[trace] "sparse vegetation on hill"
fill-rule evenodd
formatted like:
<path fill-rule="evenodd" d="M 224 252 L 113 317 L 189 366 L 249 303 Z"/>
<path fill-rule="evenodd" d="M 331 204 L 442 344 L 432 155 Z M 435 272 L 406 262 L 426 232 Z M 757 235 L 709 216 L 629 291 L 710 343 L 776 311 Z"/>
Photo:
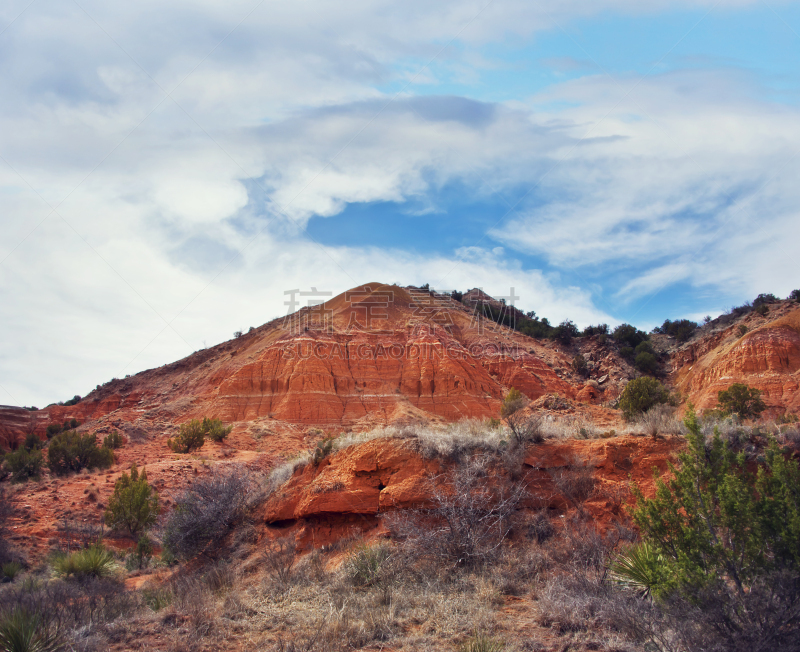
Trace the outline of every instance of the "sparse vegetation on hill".
<path fill-rule="evenodd" d="M 680 343 L 688 341 L 699 326 L 696 322 L 686 319 L 682 319 L 674 321 L 667 319 L 662 326 L 653 330 L 675 338 Z"/>
<path fill-rule="evenodd" d="M 430 395 L 468 412 L 494 417 L 445 423 L 441 413 L 426 421 L 422 392 L 386 398 L 375 413 L 365 398 L 376 386 L 364 383 L 366 418 L 341 425 L 287 423 L 281 408 L 237 429 L 237 448 L 213 444 L 188 457 L 165 454 L 163 434 L 173 429 L 172 450 L 197 452 L 208 437 L 224 442 L 232 427 L 207 417 L 173 426 L 205 409 L 186 397 L 195 380 L 251 359 L 248 349 L 268 328 L 162 370 L 143 373 L 149 385 L 140 404 L 127 399 L 142 388 L 137 379 L 118 381 L 114 389 L 126 401 L 117 413 L 87 420 L 50 424 L 49 440 L 63 466 L 39 484 L 12 484 L 7 456 L 0 484 L 0 527 L 4 510 L 14 526 L 0 542 L 0 630 L 25 608 L 24 626 L 35 635 L 54 633 L 56 650 L 189 649 L 342 652 L 364 649 L 504 651 L 588 649 L 627 652 L 686 652 L 797 648 L 798 603 L 796 459 L 800 436 L 793 405 L 777 406 L 779 393 L 769 388 L 770 414 L 788 410 L 777 422 L 747 419 L 760 414 L 756 393 L 726 390 L 732 399 L 684 426 L 669 390 L 653 378 L 637 378 L 621 390 L 634 369 L 671 381 L 696 363 L 695 373 L 709 367 L 699 361 L 707 344 L 748 349 L 732 337 L 739 323 L 725 329 L 667 320 L 660 329 L 676 339 L 646 335 L 628 323 L 610 332 L 605 323 L 578 331 L 568 320 L 555 328 L 532 312 L 522 317 L 508 310 L 518 331 L 544 332 L 558 344 L 520 346 L 527 368 L 543 370 L 540 390 L 509 355 L 474 361 L 480 389 L 464 399 L 464 383 Z M 36 415 L 10 409 L 20 428 L 2 443 L 17 455 L 51 455 L 41 428 L 68 410 Z M 126 472 L 68 475 L 88 459 L 86 450 L 115 451 L 123 441 Z M 631 521 L 630 483 L 635 481 L 654 506 L 647 526 Z M 791 308 L 765 297 L 750 308 L 769 307 L 768 320 L 746 315 L 746 323 L 759 332 Z M 116 532 L 106 540 L 77 530 L 74 524 L 103 515 Z M 688 432 L 689 458 L 678 458 L 674 474 L 665 468 Z M 660 468 L 668 493 L 653 494 L 650 468 Z M 709 408 L 723 385 L 714 384 L 697 403 Z M 682 363 L 663 373 L 667 346 Z M 83 432 L 92 428 L 104 434 L 103 446 Z M 479 343 L 509 341 L 494 331 Z M 43 531 L 46 540 L 19 553 Z M 128 464 L 134 459 L 147 465 L 148 474 Z M 728 561 L 743 579 L 740 591 Z M 169 402 L 152 398 L 171 389 Z M 618 397 L 627 422 L 613 408 Z M 459 306 L 459 328 L 468 321 Z"/>
<path fill-rule="evenodd" d="M 217 442 L 223 441 L 232 430 L 232 426 L 225 427 L 221 420 L 204 417 L 202 421 L 194 419 L 181 425 L 178 434 L 167 442 L 170 449 L 177 453 L 188 453 L 200 449 L 204 445 L 206 436 Z"/>

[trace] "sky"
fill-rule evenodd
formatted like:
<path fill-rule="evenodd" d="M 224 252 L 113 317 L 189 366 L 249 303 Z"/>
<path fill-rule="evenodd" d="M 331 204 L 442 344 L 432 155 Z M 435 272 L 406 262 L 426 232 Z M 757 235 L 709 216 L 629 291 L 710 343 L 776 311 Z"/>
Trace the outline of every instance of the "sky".
<path fill-rule="evenodd" d="M 632 324 L 647 330 L 667 319 L 712 317 L 765 291 L 784 297 L 800 285 L 800 69 L 800 3 L 777 0 L 634 0 L 330 2 L 315 0 L 168 0 L 110 3 L 93 0 L 4 0 L 0 10 L 0 404 L 41 406 L 90 392 L 97 384 L 173 361 L 286 313 L 289 289 L 337 293 L 368 282 L 429 285 L 440 290 L 480 288 L 498 297 L 515 293 L 517 306 L 557 322 Z"/>

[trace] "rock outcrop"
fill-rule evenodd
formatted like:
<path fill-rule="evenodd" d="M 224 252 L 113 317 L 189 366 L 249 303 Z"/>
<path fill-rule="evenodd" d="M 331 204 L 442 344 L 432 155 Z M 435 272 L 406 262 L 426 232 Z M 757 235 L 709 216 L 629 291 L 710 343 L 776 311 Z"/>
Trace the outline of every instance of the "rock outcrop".
<path fill-rule="evenodd" d="M 393 511 L 431 505 L 432 485 L 446 483 L 446 472 L 454 463 L 441 459 L 427 459 L 421 454 L 414 438 L 404 439 L 377 439 L 346 448 L 324 459 L 318 464 L 309 463 L 296 469 L 291 478 L 270 497 L 265 506 L 264 519 L 268 525 L 295 529 L 302 544 L 324 545 L 331 542 L 354 526 L 363 534 L 381 527 L 378 517 Z M 546 508 L 563 513 L 574 507 L 552 479 L 559 472 L 589 471 L 595 482 L 594 489 L 582 506 L 601 528 L 607 527 L 629 499 L 629 481 L 633 479 L 648 495 L 654 491 L 652 469 L 666 470 L 668 461 L 683 444 L 681 437 L 651 438 L 626 436 L 602 440 L 578 441 L 548 441 L 528 448 L 522 457 L 520 473 L 510 473 L 497 456 L 494 462 L 500 472 L 492 476 L 492 482 L 524 485 L 528 492 L 520 508 L 531 510 Z"/>

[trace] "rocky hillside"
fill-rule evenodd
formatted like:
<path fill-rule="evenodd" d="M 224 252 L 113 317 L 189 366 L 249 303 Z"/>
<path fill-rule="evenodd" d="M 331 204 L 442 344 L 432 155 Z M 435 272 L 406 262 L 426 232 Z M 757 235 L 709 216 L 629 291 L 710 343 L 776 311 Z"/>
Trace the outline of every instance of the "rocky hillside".
<path fill-rule="evenodd" d="M 672 350 L 670 354 L 671 369 L 670 378 L 683 397 L 691 401 L 699 410 L 713 408 L 716 404 L 717 393 L 735 383 L 742 383 L 760 389 L 768 409 L 767 416 L 777 417 L 787 412 L 796 414 L 800 409 L 800 309 L 795 302 L 785 301 L 771 305 L 766 316 L 754 311 L 733 320 L 717 320 L 704 328 L 686 344 Z"/>
<path fill-rule="evenodd" d="M 164 366 L 104 384 L 73 406 L 55 405 L 35 412 L 9 407 L 0 408 L 0 445 L 7 447 L 31 431 L 43 436 L 48 424 L 78 418 L 82 429 L 108 433 L 114 427 L 135 438 L 167 436 L 187 419 L 209 415 L 233 424 L 238 445 L 256 450 L 256 439 L 275 452 L 293 447 L 299 434 L 311 427 L 333 432 L 365 429 L 393 423 L 437 422 L 497 416 L 502 395 L 514 386 L 544 410 L 563 409 L 606 426 L 620 418 L 613 405 L 626 382 L 637 374 L 614 345 L 601 336 L 576 338 L 568 345 L 550 340 L 532 338 L 480 316 L 476 306 L 482 301 L 503 305 L 473 291 L 459 301 L 421 289 L 372 283 L 347 291 L 320 306 L 305 308 L 285 319 L 277 319 L 229 341 Z M 726 315 L 701 328 L 683 345 L 661 334 L 653 337 L 662 359 L 665 380 L 702 410 L 715 406 L 717 391 L 739 381 L 761 389 L 772 416 L 800 409 L 800 308 L 792 301 L 773 303 L 765 316 L 753 311 L 737 317 Z M 572 373 L 572 359 L 580 352 L 588 362 L 588 376 Z"/>
<path fill-rule="evenodd" d="M 570 367 L 574 353 L 552 342 L 534 340 L 479 316 L 469 307 L 450 298 L 421 290 L 373 283 L 343 293 L 319 307 L 301 309 L 289 318 L 275 320 L 218 346 L 196 352 L 183 360 L 104 384 L 73 406 L 53 406 L 34 412 L 9 408 L 0 413 L 0 436 L 8 440 L 33 431 L 43 437 L 47 424 L 74 418 L 83 423 L 82 429 L 107 430 L 113 428 L 154 436 L 169 434 L 177 424 L 194 417 L 212 415 L 235 425 L 235 434 L 278 435 L 311 426 L 328 430 L 362 429 L 381 424 L 496 416 L 503 394 L 513 385 L 534 400 L 551 394 L 579 403 L 600 403 L 600 394 L 592 388 L 585 390 L 583 377 L 573 377 Z M 596 373 L 615 375 L 614 363 L 607 360 L 597 366 Z M 597 417 L 614 418 L 609 412 Z"/>

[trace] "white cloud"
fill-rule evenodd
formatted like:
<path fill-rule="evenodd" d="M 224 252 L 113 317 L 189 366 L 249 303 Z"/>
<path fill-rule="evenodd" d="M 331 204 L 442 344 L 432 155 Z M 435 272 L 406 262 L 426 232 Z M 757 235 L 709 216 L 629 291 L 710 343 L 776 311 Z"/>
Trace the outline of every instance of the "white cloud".
<path fill-rule="evenodd" d="M 652 291 L 671 278 L 723 287 L 779 291 L 797 275 L 794 260 L 782 255 L 798 234 L 796 161 L 781 167 L 799 146 L 797 110 L 751 100 L 752 81 L 714 71 L 645 79 L 617 106 L 624 90 L 598 76 L 558 86 L 524 104 L 504 106 L 453 97 L 398 97 L 377 91 L 416 76 L 436 85 L 436 73 L 420 66 L 434 57 L 465 82 L 477 66 L 490 67 L 475 46 L 512 36 L 525 37 L 560 21 L 610 10 L 644 12 L 633 0 L 575 1 L 552 7 L 525 2 L 299 3 L 148 1 L 121 5 L 81 0 L 79 5 L 37 0 L 0 37 L 0 154 L 14 169 L 0 161 L 0 293 L 5 315 L 0 327 L 0 383 L 12 394 L 3 401 L 41 404 L 85 392 L 106 379 L 167 362 L 283 313 L 283 289 L 316 286 L 338 291 L 371 280 L 440 284 L 452 288 L 481 287 L 501 295 L 514 285 L 522 306 L 557 321 L 569 317 L 582 324 L 614 319 L 594 306 L 589 293 L 514 261 L 513 251 L 533 252 L 557 266 L 648 266 L 622 290 L 632 296 Z M 317 247 L 296 230 L 314 215 L 333 216 L 349 202 L 418 200 L 438 220 L 430 195 L 451 181 L 459 181 L 478 197 L 511 197 L 510 189 L 532 186 L 541 206 L 497 227 L 496 238 L 455 252 L 426 255 L 377 248 Z M 0 31 L 25 8 L 29 0 L 12 0 L 0 6 Z M 647 2 L 647 12 L 697 3 Z M 732 198 L 749 200 L 746 211 L 730 208 Z M 707 1 L 703 7 L 742 5 Z"/>
<path fill-rule="evenodd" d="M 621 89 L 607 78 L 593 77 L 571 82 L 532 99 L 532 106 L 558 98 L 574 101 L 579 106 L 552 114 L 537 113 L 539 120 L 556 119 L 573 141 L 550 154 L 558 163 L 543 182 L 540 191 L 549 199 L 543 206 L 523 212 L 493 233 L 510 247 L 543 255 L 557 265 L 589 266 L 658 265 L 622 289 L 634 297 L 659 285 L 685 279 L 697 285 L 734 283 L 749 293 L 765 285 L 786 292 L 798 272 L 785 244 L 800 235 L 800 191 L 794 181 L 800 170 L 800 112 L 796 108 L 751 100 L 752 81 L 721 72 L 684 72 L 646 79 L 637 85 L 627 80 Z M 626 99 L 618 100 L 626 89 L 634 88 Z"/>

